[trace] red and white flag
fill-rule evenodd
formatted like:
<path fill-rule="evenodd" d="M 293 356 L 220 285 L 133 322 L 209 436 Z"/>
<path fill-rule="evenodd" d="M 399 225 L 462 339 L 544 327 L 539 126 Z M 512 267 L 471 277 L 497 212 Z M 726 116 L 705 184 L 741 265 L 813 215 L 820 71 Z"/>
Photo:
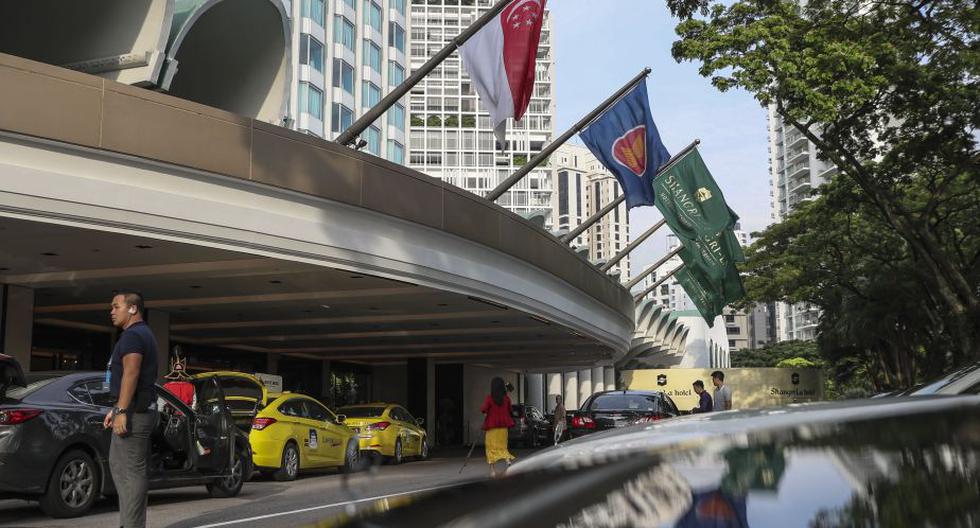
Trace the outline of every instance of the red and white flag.
<path fill-rule="evenodd" d="M 463 63 L 481 100 L 490 113 L 494 128 L 494 133 L 500 145 L 506 145 L 505 124 L 508 117 L 519 120 L 523 117 L 533 92 L 536 59 L 546 0 L 514 0 L 497 16 L 462 45 L 460 51 Z"/>

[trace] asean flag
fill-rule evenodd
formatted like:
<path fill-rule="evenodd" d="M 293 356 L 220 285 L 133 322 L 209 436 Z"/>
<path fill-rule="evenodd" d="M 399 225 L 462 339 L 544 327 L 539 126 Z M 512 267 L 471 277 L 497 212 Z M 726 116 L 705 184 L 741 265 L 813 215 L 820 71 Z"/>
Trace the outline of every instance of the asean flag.
<path fill-rule="evenodd" d="M 519 120 L 523 117 L 533 92 L 536 59 L 546 0 L 514 0 L 493 19 L 460 47 L 460 51 L 463 63 L 483 104 L 489 112 L 494 126 L 494 133 L 500 145 L 505 145 L 505 124 L 508 117 Z"/>
<path fill-rule="evenodd" d="M 616 178 L 624 192 L 628 209 L 639 206 L 654 205 L 655 199 L 653 182 L 659 168 L 669 160 L 670 156 L 662 141 L 650 111 L 648 94 L 645 82 L 641 82 L 580 133 L 580 137 L 593 154 Z"/>

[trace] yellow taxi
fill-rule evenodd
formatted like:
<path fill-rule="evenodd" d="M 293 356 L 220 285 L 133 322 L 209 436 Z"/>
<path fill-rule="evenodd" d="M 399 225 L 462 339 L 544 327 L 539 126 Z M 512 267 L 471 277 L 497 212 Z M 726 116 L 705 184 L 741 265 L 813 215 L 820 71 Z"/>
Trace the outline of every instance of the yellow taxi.
<path fill-rule="evenodd" d="M 259 471 L 271 475 L 278 481 L 294 480 L 302 469 L 339 467 L 348 472 L 354 471 L 360 454 L 357 433 L 344 425 L 344 417 L 336 415 L 314 398 L 296 393 L 284 392 L 259 411 L 252 421 L 252 427 L 249 437 L 253 453 L 253 463 Z"/>
<path fill-rule="evenodd" d="M 345 424 L 358 433 L 360 450 L 374 453 L 386 457 L 395 464 L 401 463 L 405 456 L 416 456 L 423 460 L 428 458 L 429 452 L 426 431 L 422 426 L 424 420 L 415 418 L 402 406 L 389 403 L 372 403 L 347 406 L 338 409 L 338 413 L 343 414 L 346 418 Z"/>

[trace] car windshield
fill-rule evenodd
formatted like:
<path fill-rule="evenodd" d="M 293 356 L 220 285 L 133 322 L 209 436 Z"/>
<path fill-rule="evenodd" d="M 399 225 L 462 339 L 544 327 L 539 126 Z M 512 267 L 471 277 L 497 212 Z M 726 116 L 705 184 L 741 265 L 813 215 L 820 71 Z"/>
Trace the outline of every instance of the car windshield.
<path fill-rule="evenodd" d="M 12 387 L 7 390 L 6 398 L 16 400 L 20 400 L 57 379 L 57 377 L 48 378 L 42 379 L 29 383 L 27 387 Z"/>
<path fill-rule="evenodd" d="M 949 385 L 980 368 L 980 363 L 978 363 L 950 374 L 934 382 L 917 389 L 910 394 L 914 396 L 931 395 L 937 393 Z"/>
<path fill-rule="evenodd" d="M 232 377 L 217 377 L 226 397 L 230 398 L 243 397 L 251 398 L 257 400 L 261 399 L 262 395 L 261 387 L 251 380 L 244 378 Z"/>
<path fill-rule="evenodd" d="M 349 418 L 375 418 L 383 415 L 386 407 L 376 406 L 372 406 L 368 407 L 344 407 L 337 410 L 338 414 L 342 414 Z"/>
<path fill-rule="evenodd" d="M 597 396 L 590 405 L 590 410 L 626 410 L 649 411 L 657 410 L 658 406 L 658 402 L 656 397 L 651 395 L 629 394 L 609 394 Z"/>

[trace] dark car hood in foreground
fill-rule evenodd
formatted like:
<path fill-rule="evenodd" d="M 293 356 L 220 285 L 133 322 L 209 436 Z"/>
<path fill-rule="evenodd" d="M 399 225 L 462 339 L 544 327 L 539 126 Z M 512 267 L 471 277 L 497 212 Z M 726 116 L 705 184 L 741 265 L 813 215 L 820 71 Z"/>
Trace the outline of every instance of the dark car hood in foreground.
<path fill-rule="evenodd" d="M 418 498 L 401 507 L 379 502 L 373 515 L 347 521 L 346 526 L 377 527 L 411 526 L 498 527 L 595 527 L 672 526 L 684 527 L 889 526 L 972 526 L 980 524 L 980 396 L 829 404 L 747 412 L 720 413 L 707 419 L 681 419 L 602 434 L 533 456 L 514 466 L 505 479 L 473 483 Z M 342 521 L 336 518 L 321 525 L 330 526 Z"/>

